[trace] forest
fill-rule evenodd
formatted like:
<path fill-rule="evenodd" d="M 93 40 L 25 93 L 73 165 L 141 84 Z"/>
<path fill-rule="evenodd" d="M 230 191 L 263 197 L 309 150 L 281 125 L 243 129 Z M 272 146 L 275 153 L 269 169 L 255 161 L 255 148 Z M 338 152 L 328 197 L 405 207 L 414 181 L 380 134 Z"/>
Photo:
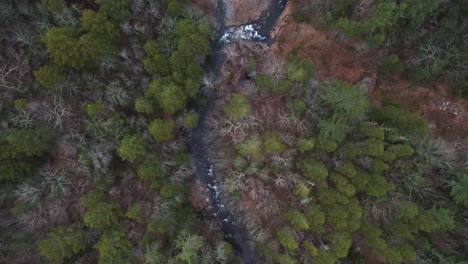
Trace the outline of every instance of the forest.
<path fill-rule="evenodd" d="M 223 45 L 221 53 L 224 59 L 216 77 L 210 73 L 219 23 L 208 3 L 228 1 L 151 0 L 2 0 L 0 6 L 0 263 L 91 263 L 108 264 L 131 263 L 243 263 L 238 248 L 228 240 L 222 230 L 222 221 L 213 208 L 207 185 L 199 178 L 192 140 L 196 129 L 203 124 L 209 128 L 202 136 L 209 146 L 206 155 L 211 159 L 220 197 L 248 237 L 248 246 L 254 254 L 251 263 L 373 263 L 417 263 L 468 264 L 468 163 L 466 131 L 462 125 L 462 140 L 438 133 L 431 122 L 392 98 L 379 98 L 379 104 L 362 82 L 321 78 L 319 58 L 304 56 L 304 52 L 317 47 L 298 45 L 285 52 L 260 41 L 237 39 Z M 450 97 L 465 103 L 468 98 L 468 0 L 289 0 L 284 13 L 290 12 L 294 25 L 310 25 L 330 34 L 335 42 L 358 41 L 383 54 L 375 62 L 378 76 L 393 76 L 424 85 L 437 83 L 446 87 Z M 279 36 L 274 42 L 287 42 Z"/>

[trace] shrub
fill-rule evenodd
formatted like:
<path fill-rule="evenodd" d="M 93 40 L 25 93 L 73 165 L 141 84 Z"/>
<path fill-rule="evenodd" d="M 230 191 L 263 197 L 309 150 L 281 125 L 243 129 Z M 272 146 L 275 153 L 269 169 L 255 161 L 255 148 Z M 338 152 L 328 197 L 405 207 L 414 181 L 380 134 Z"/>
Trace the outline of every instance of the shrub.
<path fill-rule="evenodd" d="M 247 99 L 244 95 L 240 94 L 233 94 L 233 97 L 229 103 L 225 106 L 224 107 L 224 113 L 230 117 L 231 118 L 238 119 L 249 114 L 250 112 L 250 107 Z"/>
<path fill-rule="evenodd" d="M 155 119 L 149 124 L 148 128 L 148 132 L 153 136 L 156 141 L 164 141 L 171 140 L 173 137 L 173 131 L 175 127 L 175 123 L 173 120 L 169 119 L 170 120 Z"/>
<path fill-rule="evenodd" d="M 296 165 L 297 168 L 308 178 L 312 180 L 318 184 L 321 185 L 325 183 L 326 185 L 326 179 L 328 175 L 328 171 L 326 167 L 323 163 L 313 160 L 300 160 Z"/>
<path fill-rule="evenodd" d="M 140 135 L 126 135 L 122 140 L 120 146 L 118 150 L 118 153 L 122 160 L 131 162 L 138 161 L 142 160 L 145 157 L 146 153 L 146 144 L 143 139 Z"/>
<path fill-rule="evenodd" d="M 295 185 L 294 195 L 304 198 L 308 196 L 310 192 L 310 188 L 307 186 L 305 182 L 301 181 Z"/>
<path fill-rule="evenodd" d="M 309 59 L 302 60 L 299 56 L 296 56 L 292 55 L 288 58 L 287 71 L 288 75 L 288 79 L 293 82 L 305 82 L 311 77 L 315 70 L 315 66 L 313 62 Z"/>
<path fill-rule="evenodd" d="M 128 207 L 127 212 L 125 215 L 127 218 L 134 220 L 139 223 L 143 223 L 143 220 L 141 211 L 141 207 L 139 203 L 133 203 Z"/>
<path fill-rule="evenodd" d="M 81 229 L 77 227 L 70 226 L 70 227 L 59 226 L 51 229 L 47 234 L 46 238 L 39 241 L 39 251 L 41 255 L 52 261 L 62 262 L 66 259 L 68 259 L 84 250 L 86 247 L 86 233 Z"/>

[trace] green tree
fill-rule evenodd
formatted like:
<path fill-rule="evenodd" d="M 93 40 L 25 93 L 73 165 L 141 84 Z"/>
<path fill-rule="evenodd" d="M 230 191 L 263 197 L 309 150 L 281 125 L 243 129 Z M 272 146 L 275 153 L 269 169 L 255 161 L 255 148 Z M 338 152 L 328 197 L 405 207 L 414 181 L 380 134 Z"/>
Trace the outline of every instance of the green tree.
<path fill-rule="evenodd" d="M 174 121 L 170 119 L 166 120 L 159 119 L 155 119 L 149 124 L 148 129 L 149 133 L 153 136 L 156 141 L 164 141 L 171 140 L 173 137 L 173 131 L 175 127 L 175 123 Z"/>
<path fill-rule="evenodd" d="M 41 255 L 52 261 L 62 262 L 66 259 L 68 259 L 73 256 L 82 251 L 86 248 L 86 233 L 80 228 L 72 226 L 68 227 L 63 226 L 59 226 L 51 229 L 47 234 L 46 238 L 39 241 L 39 251 Z"/>
<path fill-rule="evenodd" d="M 138 167 L 137 172 L 138 177 L 139 177 L 142 181 L 150 183 L 152 187 L 158 187 L 160 178 L 163 176 L 163 171 L 159 163 L 155 160 L 146 160 L 148 161 L 145 161 Z"/>
<path fill-rule="evenodd" d="M 250 107 L 247 99 L 244 95 L 240 94 L 233 94 L 232 98 L 228 104 L 224 106 L 224 113 L 230 117 L 236 119 L 238 119 L 249 114 L 250 112 Z"/>
<path fill-rule="evenodd" d="M 345 139 L 346 135 L 351 129 L 349 125 L 344 117 L 340 117 L 339 114 L 334 114 L 333 116 L 327 119 L 321 120 L 319 124 L 320 130 L 318 138 L 318 142 L 341 142 Z"/>
<path fill-rule="evenodd" d="M 391 190 L 395 189 L 395 185 L 391 183 L 388 182 L 383 176 L 379 176 L 373 175 L 366 186 L 366 193 L 373 196 L 382 196 L 387 192 Z"/>
<path fill-rule="evenodd" d="M 64 78 L 64 75 L 62 70 L 59 66 L 55 65 L 45 65 L 38 70 L 33 72 L 36 79 L 41 85 L 49 90 L 54 91 L 60 83 Z"/>
<path fill-rule="evenodd" d="M 246 139 L 242 143 L 239 148 L 239 153 L 244 156 L 248 156 L 252 158 L 255 161 L 263 161 L 264 157 L 262 145 L 260 138 L 257 134 L 256 134 Z"/>
<path fill-rule="evenodd" d="M 118 153 L 122 160 L 131 162 L 138 161 L 142 160 L 145 157 L 146 153 L 146 144 L 143 139 L 140 135 L 134 134 L 136 135 L 127 135 L 123 138 L 119 148 Z"/>
<path fill-rule="evenodd" d="M 369 114 L 370 118 L 380 123 L 386 124 L 387 126 L 397 128 L 401 132 L 405 134 L 418 133 L 425 133 L 428 127 L 427 122 L 423 119 L 416 113 L 412 113 L 404 110 L 397 106 L 393 105 L 387 105 L 380 109 L 375 111 L 373 111 Z"/>
<path fill-rule="evenodd" d="M 456 203 L 461 205 L 468 206 L 468 170 L 463 171 L 457 174 L 458 178 L 458 179 L 451 184 L 452 188 L 451 189 L 451 195 Z"/>
<path fill-rule="evenodd" d="M 302 139 L 297 142 L 297 147 L 300 153 L 303 154 L 306 152 L 313 150 L 315 146 L 315 140 L 314 138 L 310 138 L 308 139 Z"/>
<path fill-rule="evenodd" d="M 276 235 L 280 243 L 285 249 L 288 252 L 292 253 L 298 248 L 298 244 L 295 240 L 294 236 L 283 229 L 281 229 L 276 232 Z"/>
<path fill-rule="evenodd" d="M 285 148 L 285 146 L 279 139 L 277 135 L 271 132 L 266 132 L 264 136 L 264 147 L 266 152 L 271 153 L 278 153 L 282 152 Z"/>
<path fill-rule="evenodd" d="M 338 113 L 338 117 L 344 117 L 351 120 L 356 119 L 363 116 L 367 112 L 369 108 L 369 103 L 366 91 L 357 87 L 350 88 L 343 82 L 334 82 L 324 88 L 323 98 L 326 103 L 333 109 L 335 113 Z"/>
<path fill-rule="evenodd" d="M 187 129 L 192 129 L 196 127 L 197 127 L 199 119 L 198 114 L 195 112 L 191 112 L 186 114 L 185 114 L 183 118 L 183 123 L 184 127 L 189 128 Z"/>
<path fill-rule="evenodd" d="M 410 222 L 419 214 L 419 210 L 417 205 L 415 203 L 411 202 L 406 202 L 398 208 L 397 217 L 397 219 L 406 222 Z"/>
<path fill-rule="evenodd" d="M 140 97 L 135 100 L 135 110 L 140 113 L 150 114 L 154 112 L 154 108 L 151 100 L 143 97 Z"/>
<path fill-rule="evenodd" d="M 197 263 L 199 250 L 202 248 L 203 244 L 203 237 L 197 235 L 183 234 L 177 238 L 177 239 L 175 243 L 177 248 L 181 251 L 177 254 L 176 258 L 186 263 Z"/>
<path fill-rule="evenodd" d="M 296 195 L 302 198 L 307 198 L 310 192 L 310 188 L 308 187 L 304 181 L 298 181 L 300 182 L 296 184 L 294 192 L 294 195 Z"/>
<path fill-rule="evenodd" d="M 325 213 L 323 207 L 320 205 L 313 205 L 308 208 L 307 207 L 306 215 L 310 226 L 310 230 L 320 234 L 326 231 L 324 226 L 326 218 L 325 217 Z"/>
<path fill-rule="evenodd" d="M 174 83 L 168 83 L 162 85 L 159 93 L 157 97 L 158 102 L 161 107 L 165 112 L 174 113 L 179 111 L 183 109 L 186 105 L 187 99 L 181 87 Z"/>
<path fill-rule="evenodd" d="M 128 0 L 96 0 L 96 3 L 100 6 L 99 10 L 106 13 L 117 23 L 119 23 L 129 18 L 130 18 L 131 14 L 130 9 L 130 1 Z"/>
<path fill-rule="evenodd" d="M 109 230 L 104 232 L 97 243 L 94 247 L 99 251 L 99 264 L 127 264 L 131 263 L 129 257 L 132 247 L 131 243 L 125 238 L 125 230 L 120 228 Z"/>
<path fill-rule="evenodd" d="M 293 209 L 288 209 L 286 213 L 285 214 L 285 218 L 288 222 L 290 226 L 299 230 L 309 230 L 310 228 L 309 224 L 307 220 L 306 216 L 297 210 Z"/>
<path fill-rule="evenodd" d="M 293 82 L 305 82 L 311 77 L 315 70 L 315 66 L 313 62 L 309 59 L 302 60 L 299 56 L 296 56 L 292 55 L 288 58 L 287 71 L 288 75 L 288 79 Z"/>
<path fill-rule="evenodd" d="M 305 176 L 311 180 L 313 180 L 316 184 L 320 186 L 325 184 L 326 186 L 326 179 L 328 175 L 328 171 L 326 167 L 323 163 L 313 160 L 299 160 L 296 165 L 296 166 L 304 175 Z"/>
<path fill-rule="evenodd" d="M 110 203 L 106 202 L 104 194 L 96 191 L 91 191 L 83 196 L 81 200 L 82 203 L 87 210 L 83 216 L 83 220 L 86 225 L 92 228 L 101 229 L 111 228 L 116 226 L 120 224 L 122 219 L 123 214 L 120 207 L 118 203 Z"/>

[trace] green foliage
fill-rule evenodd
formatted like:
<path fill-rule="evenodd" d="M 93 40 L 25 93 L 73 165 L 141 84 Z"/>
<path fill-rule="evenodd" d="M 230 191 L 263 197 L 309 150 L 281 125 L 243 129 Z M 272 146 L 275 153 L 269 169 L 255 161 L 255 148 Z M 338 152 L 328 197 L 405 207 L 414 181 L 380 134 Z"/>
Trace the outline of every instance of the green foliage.
<path fill-rule="evenodd" d="M 382 196 L 389 191 L 395 189 L 395 185 L 391 183 L 388 182 L 383 176 L 379 176 L 373 175 L 366 186 L 365 190 L 368 195 L 377 196 Z"/>
<path fill-rule="evenodd" d="M 117 23 L 119 23 L 129 18 L 130 18 L 131 14 L 130 9 L 130 1 L 128 0 L 96 0 L 96 3 L 100 6 L 99 10 L 106 13 L 110 17 Z"/>
<path fill-rule="evenodd" d="M 297 147 L 300 153 L 303 154 L 306 152 L 313 150 L 315 146 L 315 140 L 314 138 L 310 138 L 308 139 L 302 139 L 297 142 Z"/>
<path fill-rule="evenodd" d="M 257 134 L 254 135 L 244 140 L 241 144 L 239 148 L 239 153 L 244 156 L 248 156 L 252 158 L 255 161 L 263 161 L 264 157 L 264 155 L 262 147 L 262 142 L 260 138 Z"/>
<path fill-rule="evenodd" d="M 421 118 L 418 114 L 409 112 L 404 110 L 399 107 L 393 105 L 389 105 L 377 110 L 370 113 L 370 117 L 374 120 L 391 127 L 397 128 L 401 132 L 406 134 L 415 133 L 423 133 L 427 131 L 428 126 L 425 120 Z"/>
<path fill-rule="evenodd" d="M 325 226 L 324 228 L 325 220 L 325 212 L 322 206 L 318 205 L 313 205 L 309 207 L 308 206 L 306 213 L 307 219 L 309 223 L 311 232 L 315 232 L 320 234 L 324 232 L 325 232 Z"/>
<path fill-rule="evenodd" d="M 298 244 L 295 240 L 294 236 L 283 229 L 281 229 L 276 232 L 276 235 L 280 244 L 282 245 L 287 252 L 294 253 L 294 251 L 298 248 Z"/>
<path fill-rule="evenodd" d="M 148 99 L 143 97 L 140 97 L 135 100 L 135 110 L 140 113 L 150 114 L 154 112 L 154 108 L 151 100 Z"/>
<path fill-rule="evenodd" d="M 411 202 L 406 202 L 408 203 L 405 203 L 398 208 L 397 217 L 397 219 L 405 222 L 409 222 L 415 219 L 415 217 L 419 214 L 419 210 L 417 205 L 415 203 Z"/>
<path fill-rule="evenodd" d="M 132 247 L 131 243 L 125 238 L 125 231 L 120 229 L 112 229 L 104 232 L 97 243 L 94 247 L 99 251 L 99 264 L 108 264 L 112 263 L 119 264 L 127 264 L 131 263 L 129 257 Z"/>
<path fill-rule="evenodd" d="M 341 142 L 345 139 L 346 135 L 351 129 L 344 117 L 340 117 L 336 114 L 330 118 L 321 120 L 319 124 L 320 130 L 318 138 L 318 142 Z"/>
<path fill-rule="evenodd" d="M 1 148 L 0 159 L 15 158 L 27 157 L 36 156 L 40 156 L 48 150 L 51 146 L 51 140 L 48 135 L 44 130 L 38 129 L 27 130 L 25 129 L 15 129 L 1 141 L 2 145 L 0 145 Z"/>
<path fill-rule="evenodd" d="M 122 160 L 132 162 L 136 161 L 140 161 L 145 157 L 146 153 L 146 144 L 143 139 L 140 135 L 134 134 L 136 135 L 126 135 L 122 140 L 120 146 L 118 150 L 118 153 Z"/>
<path fill-rule="evenodd" d="M 67 66 L 78 70 L 92 67 L 105 56 L 116 52 L 116 45 L 119 35 L 118 30 L 114 24 L 108 20 L 106 13 L 102 12 L 97 12 L 87 9 L 82 12 L 80 20 L 81 27 L 79 29 L 69 28 L 61 28 L 53 27 L 48 30 L 42 38 L 43 41 L 46 45 L 48 53 L 51 55 L 55 63 L 60 66 Z M 45 87 L 50 86 L 51 82 L 45 82 Z M 53 80 L 57 80 L 57 72 L 55 76 Z"/>
<path fill-rule="evenodd" d="M 170 119 L 166 120 L 159 119 L 155 119 L 149 124 L 148 128 L 148 132 L 153 136 L 156 141 L 164 141 L 171 140 L 173 137 L 173 131 L 175 127 L 175 123 L 174 121 Z"/>
<path fill-rule="evenodd" d="M 86 225 L 92 228 L 101 229 L 111 228 L 117 226 L 121 221 L 123 214 L 120 207 L 118 203 L 109 203 L 105 201 L 105 196 L 102 192 L 92 191 L 82 197 L 81 201 L 83 205 L 87 210 L 83 216 L 83 220 Z"/>
<path fill-rule="evenodd" d="M 14 101 L 14 105 L 15 109 L 20 110 L 24 110 L 27 106 L 27 105 L 29 102 L 30 101 L 26 98 L 19 98 L 15 100 Z"/>
<path fill-rule="evenodd" d="M 331 252 L 337 257 L 339 258 L 343 258 L 347 256 L 350 248 L 352 244 L 351 236 L 347 233 L 333 233 L 327 236 L 327 237 L 330 241 Z"/>
<path fill-rule="evenodd" d="M 143 223 L 143 221 L 141 209 L 141 205 L 138 203 L 133 203 L 128 207 L 127 212 L 125 215 L 127 218 L 134 220 L 139 223 Z"/>
<path fill-rule="evenodd" d="M 353 197 L 354 196 L 356 192 L 356 188 L 350 183 L 348 179 L 338 174 L 334 173 L 333 173 L 331 177 L 331 179 L 335 184 L 335 188 L 340 192 L 349 197 Z"/>
<path fill-rule="evenodd" d="M 468 171 L 466 170 L 456 175 L 459 177 L 451 184 L 452 186 L 451 191 L 450 193 L 456 203 L 461 205 L 468 206 Z"/>
<path fill-rule="evenodd" d="M 390 168 L 386 163 L 379 159 L 376 159 L 371 162 L 370 171 L 375 174 L 379 174 L 384 171 L 388 170 Z"/>
<path fill-rule="evenodd" d="M 143 181 L 146 182 L 150 183 L 152 187 L 157 187 L 157 184 L 163 173 L 162 169 L 159 163 L 155 160 L 148 160 L 146 161 L 145 161 L 138 167 L 137 172 L 138 177 Z"/>
<path fill-rule="evenodd" d="M 414 150 L 411 146 L 407 145 L 398 144 L 396 145 L 392 145 L 389 149 L 391 152 L 395 154 L 396 158 L 403 158 L 408 157 L 414 154 L 415 151 Z"/>
<path fill-rule="evenodd" d="M 328 153 L 332 153 L 333 152 L 337 149 L 338 145 L 335 141 L 332 141 L 328 140 L 326 141 L 318 141 L 317 144 L 317 148 L 320 152 L 321 151 Z"/>
<path fill-rule="evenodd" d="M 301 181 L 295 185 L 294 195 L 298 196 L 302 198 L 308 197 L 309 193 L 310 193 L 310 189 L 306 184 L 305 182 Z"/>
<path fill-rule="evenodd" d="M 183 118 L 183 124 L 185 128 L 192 129 L 198 126 L 199 117 L 197 113 L 195 112 L 191 112 L 186 114 L 185 114 Z"/>
<path fill-rule="evenodd" d="M 349 159 L 353 159 L 362 154 L 362 148 L 360 148 L 354 144 L 351 143 L 346 145 L 341 149 L 345 157 Z"/>
<path fill-rule="evenodd" d="M 57 13 L 55 12 L 61 12 L 64 8 L 63 1 L 59 0 L 42 0 L 42 4 L 51 12 Z"/>
<path fill-rule="evenodd" d="M 313 62 L 309 59 L 302 60 L 299 56 L 292 55 L 288 58 L 287 71 L 288 75 L 288 79 L 293 82 L 305 82 L 311 77 L 315 70 L 315 66 Z"/>
<path fill-rule="evenodd" d="M 86 248 L 86 233 L 81 229 L 77 227 L 70 226 L 70 227 L 59 226 L 51 229 L 47 234 L 46 238 L 39 241 L 39 251 L 40 255 L 46 257 L 48 260 L 53 261 L 62 262 L 66 259 L 68 259 L 73 256 L 82 251 Z"/>
<path fill-rule="evenodd" d="M 324 88 L 323 98 L 326 103 L 330 106 L 335 113 L 337 113 L 339 118 L 344 118 L 354 120 L 361 117 L 368 111 L 369 107 L 369 103 L 366 91 L 357 87 L 349 88 L 344 82 L 338 81 L 332 83 Z"/>
<path fill-rule="evenodd" d="M 59 66 L 55 65 L 45 65 L 38 70 L 33 72 L 36 79 L 41 85 L 49 90 L 54 91 L 60 83 L 64 78 L 64 75 L 62 70 Z"/>
<path fill-rule="evenodd" d="M 382 140 L 374 139 L 376 138 L 372 138 L 364 141 L 364 147 L 365 151 L 364 153 L 369 156 L 375 157 L 380 156 L 384 154 L 384 143 Z"/>
<path fill-rule="evenodd" d="M 366 245 L 380 252 L 384 251 L 387 247 L 386 241 L 381 238 L 383 231 L 377 226 L 373 224 L 369 223 L 363 223 L 360 228 L 359 230 L 362 235 L 363 235 Z"/>
<path fill-rule="evenodd" d="M 285 148 L 285 146 L 279 139 L 277 135 L 271 132 L 266 132 L 264 136 L 264 148 L 267 153 L 278 153 L 282 152 Z"/>
<path fill-rule="evenodd" d="M 360 125 L 359 129 L 359 133 L 365 137 L 369 138 L 373 138 L 379 140 L 384 140 L 384 129 L 375 125 L 376 124 L 368 123 L 364 123 Z"/>
<path fill-rule="evenodd" d="M 285 218 L 291 227 L 292 227 L 299 230 L 309 230 L 310 228 L 309 224 L 307 220 L 306 216 L 297 210 L 293 209 L 288 209 L 286 213 L 285 214 Z"/>
<path fill-rule="evenodd" d="M 165 259 L 165 257 L 161 251 L 160 246 L 156 243 L 154 243 L 146 247 L 144 254 L 145 264 L 160 263 L 164 263 Z"/>
<path fill-rule="evenodd" d="M 402 62 L 400 60 L 398 56 L 399 55 L 393 54 L 386 58 L 382 66 L 382 70 L 392 73 L 399 73 L 403 71 L 404 70 L 404 66 Z"/>
<path fill-rule="evenodd" d="M 313 160 L 299 160 L 301 161 L 297 162 L 296 166 L 304 175 L 306 177 L 318 184 L 321 185 L 325 183 L 326 185 L 326 179 L 328 175 L 328 171 L 326 167 L 323 163 Z"/>
<path fill-rule="evenodd" d="M 176 246 L 180 251 L 180 252 L 176 257 L 177 259 L 182 261 L 186 263 L 197 263 L 198 257 L 198 251 L 202 248 L 203 244 L 203 237 L 196 235 L 189 235 L 191 234 L 185 235 L 183 234 L 178 237 L 176 241 Z"/>
<path fill-rule="evenodd" d="M 349 178 L 353 178 L 356 176 L 357 172 L 354 166 L 351 162 L 347 161 L 346 161 L 338 167 L 337 171 L 342 174 L 348 177 Z"/>
<path fill-rule="evenodd" d="M 250 113 L 250 107 L 247 99 L 244 95 L 240 94 L 233 94 L 232 98 L 228 104 L 224 106 L 224 113 L 231 118 L 238 119 L 247 115 Z"/>
<path fill-rule="evenodd" d="M 185 107 L 187 100 L 185 95 L 181 87 L 174 83 L 168 83 L 162 85 L 158 94 L 156 97 L 161 108 L 166 112 L 175 113 L 181 110 Z"/>
<path fill-rule="evenodd" d="M 437 208 L 435 207 L 430 210 L 429 209 L 429 213 L 433 219 L 436 224 L 436 226 L 435 230 L 439 232 L 450 231 L 452 231 L 455 227 L 455 213 L 451 210 L 448 208 Z"/>

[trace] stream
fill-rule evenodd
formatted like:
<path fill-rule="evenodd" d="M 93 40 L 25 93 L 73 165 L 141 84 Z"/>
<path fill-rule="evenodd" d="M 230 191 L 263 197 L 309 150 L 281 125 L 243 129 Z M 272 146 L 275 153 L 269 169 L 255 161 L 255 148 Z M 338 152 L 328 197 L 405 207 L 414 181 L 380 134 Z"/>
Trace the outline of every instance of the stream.
<path fill-rule="evenodd" d="M 207 96 L 208 103 L 203 108 L 199 109 L 199 122 L 197 127 L 192 131 L 191 146 L 191 150 L 196 166 L 196 175 L 199 180 L 208 190 L 210 202 L 214 209 L 215 215 L 221 223 L 221 229 L 225 238 L 239 254 L 241 261 L 246 264 L 257 263 L 257 259 L 256 255 L 249 246 L 249 236 L 247 230 L 238 220 L 240 217 L 233 216 L 227 209 L 220 196 L 220 191 L 216 179 L 214 171 L 216 166 L 209 157 L 211 152 L 213 152 L 210 142 L 204 139 L 204 135 L 208 134 L 210 129 L 206 119 L 212 112 L 216 103 L 217 98 L 215 94 L 211 94 Z M 285 8 L 287 0 L 280 0 L 272 1 L 269 6 L 261 15 L 258 19 L 247 24 L 236 27 L 226 27 L 226 10 L 224 1 L 230 0 L 218 0 L 216 10 L 216 18 L 218 26 L 214 36 L 214 40 L 210 44 L 212 52 L 208 60 L 208 65 L 207 70 L 214 84 L 218 79 L 220 74 L 220 70 L 225 60 L 225 56 L 222 51 L 224 47 L 233 41 L 240 40 L 250 40 L 263 42 L 269 45 L 274 41 L 270 38 L 270 33 L 279 17 Z"/>

